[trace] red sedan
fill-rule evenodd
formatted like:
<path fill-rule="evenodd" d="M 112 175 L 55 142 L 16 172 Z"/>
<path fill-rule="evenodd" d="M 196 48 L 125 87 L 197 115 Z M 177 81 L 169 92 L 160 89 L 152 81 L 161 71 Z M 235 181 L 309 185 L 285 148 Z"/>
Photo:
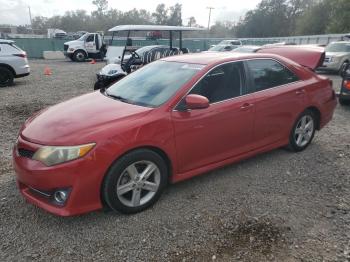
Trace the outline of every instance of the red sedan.
<path fill-rule="evenodd" d="M 307 68 L 316 66 L 315 61 L 321 59 L 322 53 L 316 53 L 314 59 L 296 56 L 297 63 L 292 61 L 294 55 L 289 53 L 289 59 L 274 54 L 204 53 L 161 59 L 146 66 L 131 74 L 104 91 L 98 91 L 78 97 L 45 109 L 28 119 L 22 127 L 13 152 L 14 166 L 20 191 L 28 201 L 52 213 L 63 216 L 75 215 L 107 207 L 125 213 L 134 213 L 144 210 L 155 202 L 168 182 L 176 182 L 275 148 L 287 146 L 294 151 L 302 151 L 309 145 L 315 134 L 331 120 L 336 104 L 336 100 L 331 81 Z"/>

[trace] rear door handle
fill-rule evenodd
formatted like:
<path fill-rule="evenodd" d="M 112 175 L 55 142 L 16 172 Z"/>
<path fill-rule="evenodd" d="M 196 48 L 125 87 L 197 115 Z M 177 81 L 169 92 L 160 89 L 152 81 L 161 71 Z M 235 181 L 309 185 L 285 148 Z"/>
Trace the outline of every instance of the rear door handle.
<path fill-rule="evenodd" d="M 250 108 L 254 106 L 254 104 L 250 103 L 244 103 L 240 108 L 241 111 L 245 111 L 250 109 Z"/>
<path fill-rule="evenodd" d="M 301 95 L 305 94 L 305 90 L 304 89 L 300 89 L 296 91 L 295 94 L 297 95 Z"/>

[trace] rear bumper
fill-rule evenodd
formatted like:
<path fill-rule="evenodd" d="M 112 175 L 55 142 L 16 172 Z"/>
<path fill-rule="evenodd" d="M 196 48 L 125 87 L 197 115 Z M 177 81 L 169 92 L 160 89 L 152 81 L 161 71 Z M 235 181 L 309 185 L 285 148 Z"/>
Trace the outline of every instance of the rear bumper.
<path fill-rule="evenodd" d="M 30 72 L 22 74 L 19 75 L 16 75 L 16 78 L 19 78 L 24 77 L 30 75 Z"/>
<path fill-rule="evenodd" d="M 350 90 L 345 88 L 345 87 L 342 86 L 339 94 L 339 99 L 350 101 Z"/>
<path fill-rule="evenodd" d="M 337 104 L 337 100 L 334 92 L 334 97 L 328 101 L 323 104 L 321 111 L 320 129 L 322 128 L 328 123 L 332 120 L 335 109 Z"/>
<path fill-rule="evenodd" d="M 77 215 L 91 211 L 97 210 L 102 208 L 100 196 L 100 189 L 101 183 L 105 170 L 96 163 L 95 155 L 91 152 L 84 158 L 51 167 L 48 167 L 39 162 L 27 157 L 20 156 L 17 149 L 20 148 L 34 152 L 41 146 L 19 138 L 13 150 L 13 164 L 17 177 L 17 184 L 21 193 L 27 201 L 51 213 L 61 216 L 70 216 Z M 53 200 L 53 193 L 61 189 L 68 189 L 70 195 L 64 204 L 59 204 Z"/>
<path fill-rule="evenodd" d="M 30 66 L 27 64 L 23 64 L 25 65 L 21 65 L 21 66 L 16 68 L 16 78 L 22 77 L 26 76 L 30 74 Z"/>

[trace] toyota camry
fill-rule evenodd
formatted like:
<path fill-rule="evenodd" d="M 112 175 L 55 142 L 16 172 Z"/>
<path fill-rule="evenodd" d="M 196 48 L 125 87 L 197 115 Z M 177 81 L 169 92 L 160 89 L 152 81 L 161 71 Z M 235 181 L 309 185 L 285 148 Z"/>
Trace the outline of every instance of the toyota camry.
<path fill-rule="evenodd" d="M 66 216 L 81 214 L 106 207 L 124 213 L 134 213 L 144 210 L 156 202 L 167 184 L 180 181 L 279 147 L 287 147 L 292 151 L 302 151 L 311 143 L 316 131 L 322 129 L 331 119 L 337 102 L 330 80 L 314 73 L 313 69 L 323 62 L 324 53 L 317 50 L 311 51 L 309 56 L 300 54 L 300 50 L 289 51 L 277 48 L 277 52 L 257 53 L 200 53 L 164 58 L 145 66 L 106 89 L 83 95 L 45 109 L 30 117 L 21 128 L 13 152 L 13 157 L 19 190 L 27 201 L 57 215 Z"/>

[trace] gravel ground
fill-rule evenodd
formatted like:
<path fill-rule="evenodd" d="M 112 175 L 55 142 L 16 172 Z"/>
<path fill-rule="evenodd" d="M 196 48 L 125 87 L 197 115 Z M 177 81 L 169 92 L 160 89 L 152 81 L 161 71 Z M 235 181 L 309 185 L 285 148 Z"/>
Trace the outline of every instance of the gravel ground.
<path fill-rule="evenodd" d="M 11 166 L 11 148 L 22 122 L 34 112 L 42 108 L 84 93 L 91 92 L 96 73 L 104 64 L 75 63 L 64 61 L 51 62 L 40 60 L 31 60 L 32 73 L 29 77 L 16 80 L 15 86 L 0 89 L 0 119 L 1 125 L 0 146 L 0 226 L 1 244 L 0 261 L 20 261 L 24 260 L 53 261 L 84 260 L 88 261 L 103 260 L 126 261 L 339 261 L 350 261 L 350 122 L 350 107 L 337 107 L 333 121 L 324 129 L 316 135 L 314 141 L 307 150 L 298 154 L 279 149 L 168 187 L 159 202 L 145 212 L 129 216 L 99 211 L 78 217 L 64 218 L 53 216 L 25 202 L 16 188 L 14 173 Z M 54 73 L 50 76 L 43 76 L 44 66 L 49 66 Z M 331 75 L 338 89 L 340 78 Z"/>

